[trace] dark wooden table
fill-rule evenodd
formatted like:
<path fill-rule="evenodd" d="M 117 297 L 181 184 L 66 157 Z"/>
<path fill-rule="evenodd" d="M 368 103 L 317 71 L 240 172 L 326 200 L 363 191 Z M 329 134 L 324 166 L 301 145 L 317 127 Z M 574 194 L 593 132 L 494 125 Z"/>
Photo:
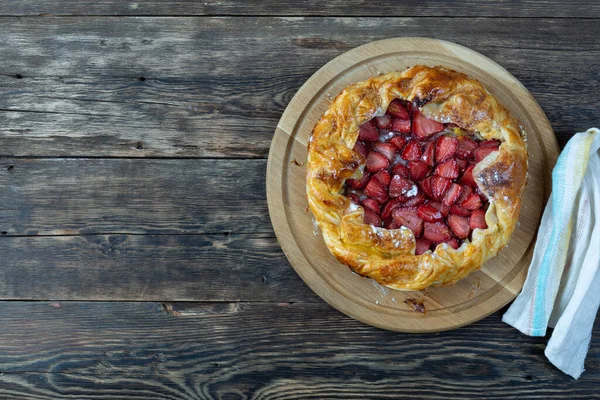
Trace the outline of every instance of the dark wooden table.
<path fill-rule="evenodd" d="M 542 355 L 547 338 L 528 338 L 501 322 L 502 311 L 463 329 L 438 334 L 414 335 L 383 331 L 358 323 L 326 305 L 300 280 L 280 250 L 270 224 L 265 197 L 265 169 L 270 140 L 282 111 L 301 84 L 323 64 L 350 48 L 375 40 L 399 36 L 426 36 L 449 40 L 473 48 L 503 65 L 532 92 L 549 117 L 561 147 L 576 132 L 600 123 L 600 3 L 594 0 L 559 1 L 503 0 L 491 2 L 409 0 L 395 4 L 352 1 L 167 1 L 80 0 L 71 2 L 21 0 L 0 3 L 0 299 L 0 398 L 199 399 L 368 398 L 598 398 L 600 378 L 600 328 L 597 323 L 582 378 L 576 382 L 553 367 Z"/>

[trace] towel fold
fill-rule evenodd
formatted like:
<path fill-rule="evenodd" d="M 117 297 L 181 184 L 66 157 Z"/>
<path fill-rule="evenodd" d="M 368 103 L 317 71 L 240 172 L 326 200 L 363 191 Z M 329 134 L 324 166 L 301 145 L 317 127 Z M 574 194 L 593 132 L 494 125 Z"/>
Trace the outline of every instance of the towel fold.
<path fill-rule="evenodd" d="M 558 368 L 577 379 L 584 370 L 584 362 L 587 352 L 595 319 L 600 302 L 600 130 L 593 128 L 577 134 L 569 141 L 561 154 L 553 171 L 552 178 L 553 191 L 544 211 L 528 275 L 522 291 L 503 317 L 503 321 L 530 336 L 544 336 L 548 326 L 555 328 L 545 351 L 546 356 Z"/>

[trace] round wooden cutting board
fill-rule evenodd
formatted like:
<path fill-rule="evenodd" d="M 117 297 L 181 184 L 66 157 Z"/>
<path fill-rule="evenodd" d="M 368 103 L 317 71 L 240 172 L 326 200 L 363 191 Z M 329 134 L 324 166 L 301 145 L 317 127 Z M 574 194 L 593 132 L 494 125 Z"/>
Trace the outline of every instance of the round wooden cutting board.
<path fill-rule="evenodd" d="M 540 107 L 519 81 L 496 63 L 480 54 L 457 44 L 427 38 L 396 38 L 369 43 L 342 54 L 317 71 L 300 89 L 289 104 L 278 124 L 270 149 L 267 171 L 267 192 L 270 215 L 279 243 L 293 267 L 314 292 L 338 310 L 360 321 L 381 328 L 405 332 L 436 332 L 460 327 L 478 320 L 496 311 L 513 299 L 522 287 L 533 251 L 534 239 L 544 206 L 551 189 L 551 170 L 557 158 L 558 146 L 549 122 Z M 465 73 L 481 82 L 521 123 L 528 135 L 529 171 L 519 223 L 507 247 L 477 271 L 452 286 L 444 287 L 431 287 L 423 291 L 396 291 L 381 286 L 373 280 L 359 276 L 337 261 L 328 250 L 308 208 L 306 197 L 306 175 L 307 143 L 313 128 L 333 99 L 347 86 L 381 73 L 400 71 L 418 64 L 443 66 Z"/>

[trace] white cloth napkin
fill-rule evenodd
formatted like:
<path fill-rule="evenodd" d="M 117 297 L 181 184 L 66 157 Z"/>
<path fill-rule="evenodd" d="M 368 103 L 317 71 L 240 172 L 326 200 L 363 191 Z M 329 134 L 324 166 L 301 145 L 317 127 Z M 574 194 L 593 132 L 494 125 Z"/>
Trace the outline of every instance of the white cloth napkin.
<path fill-rule="evenodd" d="M 600 302 L 600 130 L 593 128 L 585 132 L 577 133 L 569 142 L 561 154 L 553 171 L 552 178 L 553 191 L 544 212 L 528 275 L 522 291 L 503 317 L 503 321 L 530 336 L 544 336 L 548 326 L 555 328 L 545 350 L 545 355 L 559 369 L 577 379 L 584 370 L 584 362 L 588 349 L 595 319 Z"/>

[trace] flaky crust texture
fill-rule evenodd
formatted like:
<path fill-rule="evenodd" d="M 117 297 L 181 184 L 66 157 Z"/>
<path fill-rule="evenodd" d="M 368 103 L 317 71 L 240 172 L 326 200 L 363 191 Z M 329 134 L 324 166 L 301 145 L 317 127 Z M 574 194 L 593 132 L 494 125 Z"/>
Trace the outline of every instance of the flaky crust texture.
<path fill-rule="evenodd" d="M 335 99 L 315 127 L 309 142 L 307 173 L 307 196 L 309 204 L 329 249 L 336 258 L 359 274 L 373 278 L 381 284 L 397 290 L 421 290 L 431 285 L 449 285 L 478 269 L 506 245 L 517 223 L 521 204 L 520 196 L 526 182 L 528 164 L 524 133 L 517 122 L 479 82 L 461 73 L 440 67 L 428 67 L 419 65 L 402 72 L 393 72 L 349 86 Z M 474 229 L 471 241 L 467 240 L 456 250 L 445 244 L 438 245 L 434 252 L 429 251 L 421 255 L 415 255 L 415 238 L 410 230 L 403 227 L 391 230 L 374 227 L 363 222 L 364 212 L 362 207 L 351 204 L 350 199 L 341 194 L 346 179 L 361 176 L 365 158 L 352 150 L 358 137 L 359 126 L 375 116 L 383 115 L 390 102 L 397 98 L 408 100 L 422 106 L 421 111 L 425 116 L 442 123 L 452 123 L 466 130 L 477 132 L 485 139 L 498 139 L 502 142 L 499 151 L 493 153 L 477 164 L 473 172 L 474 180 L 491 202 L 486 214 L 487 229 Z"/>

